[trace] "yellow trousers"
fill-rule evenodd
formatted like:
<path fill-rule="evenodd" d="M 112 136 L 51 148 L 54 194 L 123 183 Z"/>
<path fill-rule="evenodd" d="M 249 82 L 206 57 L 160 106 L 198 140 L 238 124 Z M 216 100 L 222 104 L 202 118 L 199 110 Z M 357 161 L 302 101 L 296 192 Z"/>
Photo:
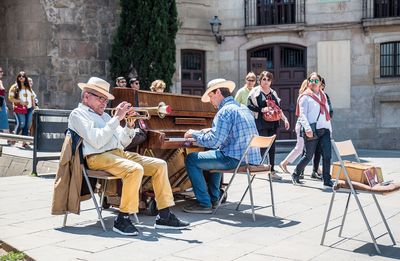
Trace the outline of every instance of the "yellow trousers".
<path fill-rule="evenodd" d="M 151 176 L 153 188 L 158 209 L 169 207 L 174 205 L 174 199 L 169 181 L 167 163 L 163 160 L 157 158 L 147 157 L 136 153 L 124 151 L 120 149 L 117 149 L 99 154 L 90 155 L 86 157 L 88 168 L 94 170 L 104 170 L 115 176 L 121 177 L 123 183 L 120 207 L 120 211 L 126 213 L 137 213 L 139 204 L 139 191 L 143 176 Z"/>

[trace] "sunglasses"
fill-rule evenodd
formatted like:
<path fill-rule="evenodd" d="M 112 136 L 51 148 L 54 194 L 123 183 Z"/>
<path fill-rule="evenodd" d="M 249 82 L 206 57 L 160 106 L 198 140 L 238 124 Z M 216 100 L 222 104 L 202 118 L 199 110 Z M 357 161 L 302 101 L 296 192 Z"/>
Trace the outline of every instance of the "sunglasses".
<path fill-rule="evenodd" d="M 19 76 L 17 77 L 19 78 L 25 78 L 25 76 L 21 75 Z"/>
<path fill-rule="evenodd" d="M 314 79 L 311 79 L 310 78 L 309 83 L 314 84 L 312 83 L 318 84 L 319 82 L 319 80 L 318 79 L 312 80 Z"/>
<path fill-rule="evenodd" d="M 269 78 L 262 78 L 262 81 L 271 81 L 271 79 Z"/>
<path fill-rule="evenodd" d="M 255 80 L 251 79 L 247 79 L 247 81 L 251 82 L 255 82 Z"/>
<path fill-rule="evenodd" d="M 106 102 L 108 102 L 108 98 L 103 97 L 91 92 L 87 92 L 90 94 L 98 98 L 99 101 L 103 103 Z"/>

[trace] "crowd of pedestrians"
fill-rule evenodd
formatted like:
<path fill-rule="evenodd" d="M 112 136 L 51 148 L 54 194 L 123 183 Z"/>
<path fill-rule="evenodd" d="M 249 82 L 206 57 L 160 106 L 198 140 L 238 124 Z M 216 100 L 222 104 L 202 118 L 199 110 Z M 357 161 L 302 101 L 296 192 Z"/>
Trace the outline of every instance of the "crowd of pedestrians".
<path fill-rule="evenodd" d="M 325 92 L 325 79 L 314 71 L 302 82 L 296 107 L 297 120 L 294 129 L 296 136 L 296 146 L 279 165 L 282 171 L 289 174 L 288 165 L 293 163 L 300 155 L 301 158 L 291 175 L 293 184 L 301 184 L 303 179 L 305 166 L 313 159 L 313 171 L 310 178 L 323 180 L 325 186 L 332 186 L 329 173 L 331 156 L 330 147 L 330 139 L 332 130 L 331 121 L 333 114 L 332 106 L 329 97 Z M 289 121 L 281 108 L 281 99 L 278 95 L 277 91 L 272 88 L 274 77 L 271 72 L 264 71 L 258 76 L 250 71 L 245 78 L 245 85 L 236 92 L 235 99 L 238 103 L 248 108 L 253 114 L 258 133 L 262 136 L 271 136 L 276 134 L 281 122 L 287 131 L 290 127 Z M 8 93 L 2 82 L 4 71 L 0 66 L 0 131 L 10 133 L 9 117 L 12 113 L 15 120 L 15 125 L 12 134 L 29 135 L 32 124 L 32 117 L 34 109 L 38 107 L 38 100 L 33 88 L 33 82 L 23 70 L 16 75 L 15 81 L 9 88 Z M 131 77 L 128 82 L 125 77 L 121 76 L 115 80 L 116 87 L 129 88 L 140 90 L 140 82 L 138 77 Z M 269 151 L 269 158 L 271 175 L 273 179 L 281 180 L 282 176 L 277 174 L 275 168 L 275 141 Z M 158 79 L 152 82 L 150 90 L 154 92 L 164 92 L 166 85 L 164 81 Z M 29 149 L 30 145 L 23 141 L 22 147 Z M 322 156 L 322 170 L 318 167 Z M 10 112 L 7 106 L 7 100 L 10 104 Z M 7 143 L 13 146 L 12 140 Z M 260 152 L 263 154 L 264 148 Z"/>
<path fill-rule="evenodd" d="M 325 92 L 325 80 L 317 73 L 313 71 L 302 83 L 300 88 L 296 106 L 296 116 L 298 117 L 294 128 L 296 135 L 296 146 L 279 165 L 283 172 L 289 174 L 288 165 L 294 162 L 301 155 L 302 155 L 291 176 L 291 179 L 294 185 L 301 184 L 304 177 L 304 168 L 313 158 L 313 170 L 311 174 L 311 178 L 322 180 L 325 187 L 332 187 L 332 183 L 330 174 L 331 146 L 330 142 L 332 130 L 331 121 L 333 114 L 332 105 L 329 97 Z M 281 100 L 277 92 L 271 87 L 274 79 L 273 74 L 267 71 L 262 71 L 258 77 L 258 86 L 256 76 L 253 72 L 249 72 L 246 76 L 245 81 L 245 85 L 237 91 L 235 97 L 236 101 L 246 106 L 253 112 L 258 132 L 262 136 L 275 136 L 282 120 L 287 131 L 290 127 L 289 122 L 281 108 Z M 282 176 L 278 175 L 275 170 L 275 141 L 269 151 L 269 159 L 272 179 L 282 180 Z M 322 171 L 319 167 L 322 156 Z M 261 149 L 261 155 L 266 150 Z"/>

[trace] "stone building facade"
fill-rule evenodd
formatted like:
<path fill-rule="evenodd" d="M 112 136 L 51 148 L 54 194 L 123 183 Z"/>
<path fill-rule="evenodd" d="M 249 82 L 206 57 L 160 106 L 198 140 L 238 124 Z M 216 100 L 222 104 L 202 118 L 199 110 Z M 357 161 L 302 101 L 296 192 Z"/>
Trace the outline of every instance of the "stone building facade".
<path fill-rule="evenodd" d="M 40 108 L 63 108 L 67 109 L 74 108 L 79 100 L 80 90 L 76 87 L 78 82 L 86 82 L 90 76 L 97 76 L 109 79 L 109 65 L 108 58 L 110 54 L 113 33 L 117 25 L 120 7 L 117 0 L 1 0 L 0 5 L 0 64 L 5 71 L 4 80 L 5 86 L 9 86 L 13 83 L 18 72 L 23 70 L 34 80 L 34 89 L 39 97 Z"/>
<path fill-rule="evenodd" d="M 177 0 L 180 27 L 176 40 L 176 71 L 171 92 L 201 94 L 209 80 L 218 77 L 230 79 L 236 82 L 238 88 L 244 84 L 244 78 L 248 71 L 270 70 L 275 74 L 276 80 L 273 86 L 283 98 L 284 110 L 294 124 L 294 109 L 299 85 L 309 72 L 317 71 L 326 78 L 327 90 L 333 103 L 335 113 L 333 118 L 334 136 L 336 140 L 352 139 L 359 148 L 384 149 L 400 149 L 400 71 L 388 74 L 382 67 L 391 59 L 396 59 L 397 67 L 400 63 L 400 0 L 354 0 L 350 1 L 324 0 Z M 6 72 L 5 81 L 7 86 L 12 83 L 17 72 L 23 69 L 35 80 L 42 107 L 51 108 L 74 108 L 79 98 L 79 91 L 76 87 L 77 82 L 86 81 L 90 75 L 109 79 L 109 58 L 112 36 L 118 23 L 119 9 L 118 0 L 2 0 L 0 4 L 0 64 Z M 217 15 L 222 23 L 220 32 L 225 38 L 219 45 L 210 29 L 209 20 Z M 292 138 L 293 133 L 281 131 L 280 138 Z M 377 6 L 389 8 L 387 13 L 378 13 Z M 393 3 L 385 7 L 380 3 Z"/>
<path fill-rule="evenodd" d="M 336 140 L 352 139 L 359 148 L 384 149 L 400 149 L 400 66 L 395 74 L 388 76 L 381 72 L 381 50 L 387 42 L 392 48 L 395 44 L 399 48 L 391 57 L 398 55 L 397 66 L 400 65 L 400 1 L 359 0 L 345 1 L 330 0 L 262 1 L 253 0 L 239 1 L 222 0 L 196 1 L 180 1 L 179 12 L 182 25 L 177 38 L 177 93 L 183 88 L 181 70 L 182 54 L 187 48 L 204 51 L 205 67 L 205 82 L 216 77 L 222 77 L 234 80 L 240 88 L 244 83 L 244 78 L 249 70 L 267 69 L 273 71 L 279 79 L 273 86 L 281 96 L 285 112 L 294 123 L 294 108 L 299 85 L 308 73 L 316 71 L 326 78 L 327 91 L 333 103 L 334 111 L 333 125 L 334 131 L 333 135 Z M 222 23 L 221 32 L 226 39 L 221 44 L 217 43 L 210 30 L 209 20 L 217 14 Z M 260 63 L 252 55 L 268 56 L 267 50 L 278 48 L 282 51 L 275 56 L 274 64 L 280 63 L 280 69 L 270 68 L 269 64 L 273 59 L 266 58 L 261 63 L 261 68 L 257 67 Z M 290 60 L 297 60 L 289 56 L 301 53 L 305 60 L 301 66 L 291 65 Z M 275 4 L 273 13 L 268 13 L 269 4 Z M 279 21 L 268 21 L 269 17 L 276 15 Z M 378 7 L 385 9 L 387 13 L 379 13 Z M 291 2 L 295 10 L 287 11 Z M 380 2 L 393 4 L 389 6 L 379 5 Z M 281 137 L 288 137 L 289 133 L 282 133 Z M 291 13 L 294 21 L 287 20 Z"/>

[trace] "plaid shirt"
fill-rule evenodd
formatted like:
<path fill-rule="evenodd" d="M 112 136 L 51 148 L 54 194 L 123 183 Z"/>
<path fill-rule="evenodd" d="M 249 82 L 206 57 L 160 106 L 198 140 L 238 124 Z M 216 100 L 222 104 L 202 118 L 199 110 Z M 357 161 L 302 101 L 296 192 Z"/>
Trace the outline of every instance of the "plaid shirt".
<path fill-rule="evenodd" d="M 219 106 L 218 111 L 213 121 L 211 131 L 203 133 L 204 132 L 198 131 L 193 133 L 194 138 L 200 145 L 208 148 L 219 149 L 226 156 L 240 160 L 246 149 L 253 135 L 258 135 L 258 132 L 256 128 L 254 117 L 249 109 L 245 106 L 240 104 L 234 100 L 232 96 L 229 96 L 224 99 Z M 252 148 L 248 155 L 249 164 L 260 164 L 261 160 L 261 157 L 259 149 Z"/>

